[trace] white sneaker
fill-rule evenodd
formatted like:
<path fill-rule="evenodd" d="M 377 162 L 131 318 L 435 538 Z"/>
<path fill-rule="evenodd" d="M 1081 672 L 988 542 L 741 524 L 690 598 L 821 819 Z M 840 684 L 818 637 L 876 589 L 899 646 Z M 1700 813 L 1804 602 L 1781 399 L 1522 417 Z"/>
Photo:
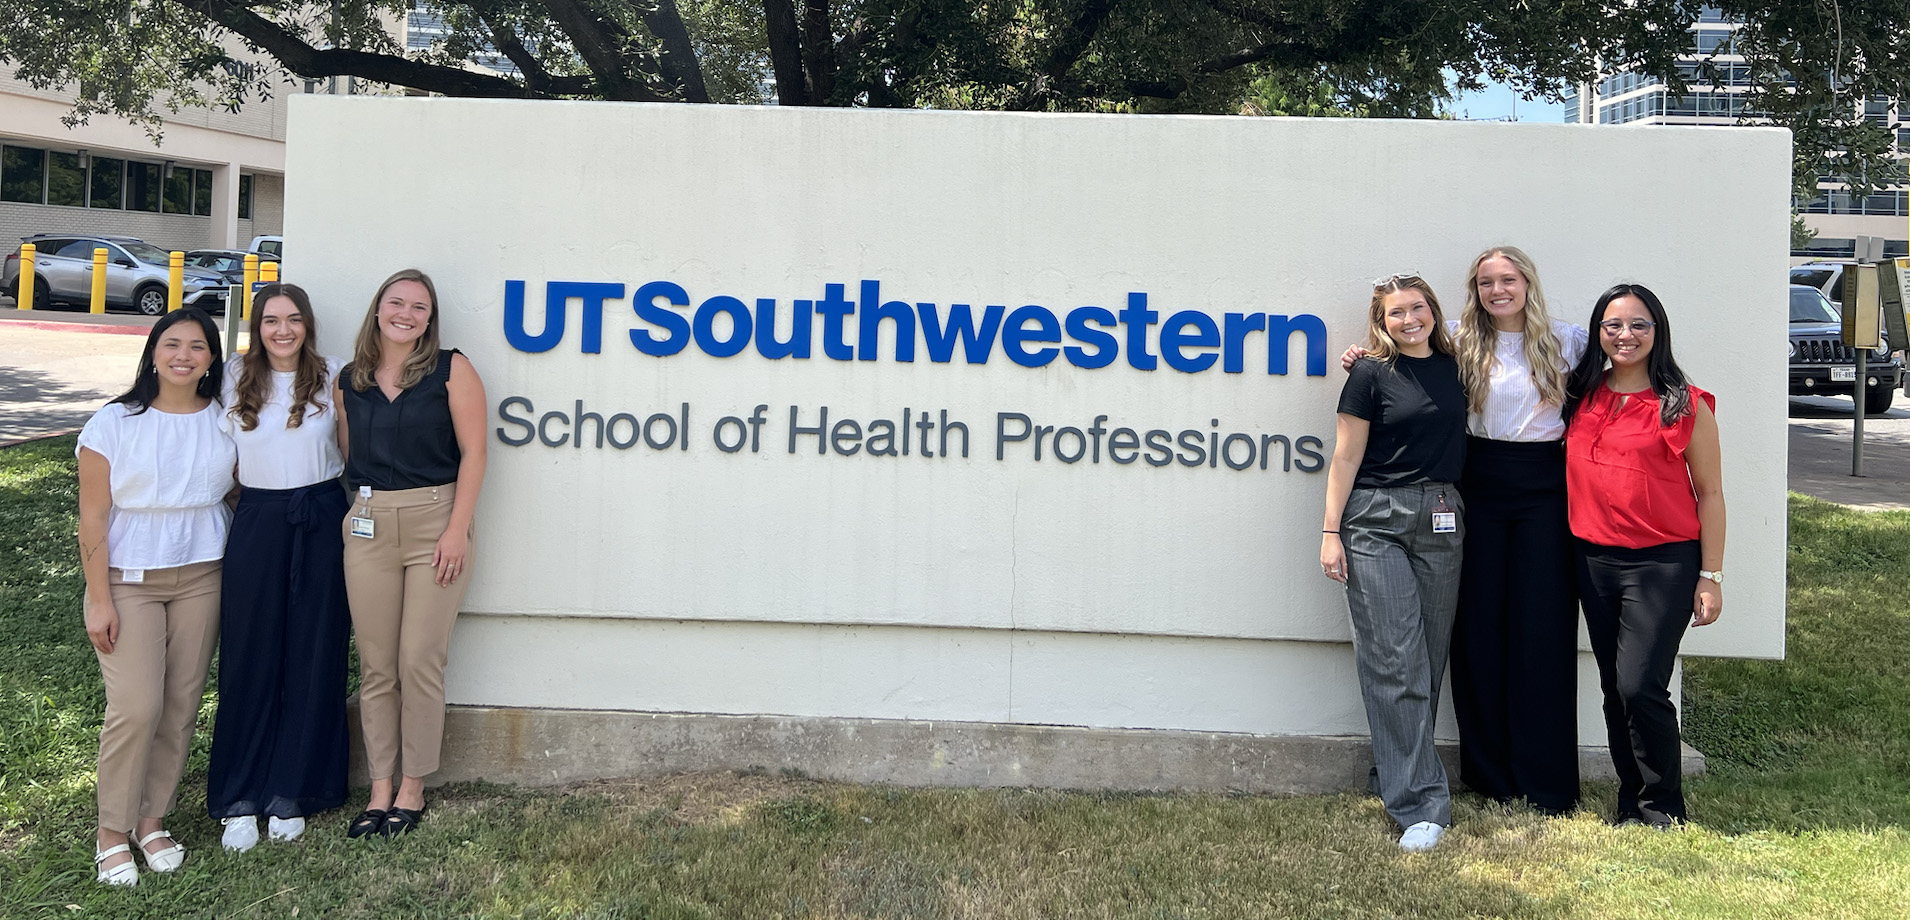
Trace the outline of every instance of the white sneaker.
<path fill-rule="evenodd" d="M 304 833 L 306 826 L 304 817 L 295 817 L 284 820 L 273 815 L 268 821 L 270 839 L 279 842 L 288 842 L 296 839 Z"/>
<path fill-rule="evenodd" d="M 1413 852 L 1428 850 L 1438 843 L 1447 828 L 1434 822 L 1427 821 L 1417 823 L 1407 828 L 1400 839 L 1398 845 L 1402 851 Z"/>
<path fill-rule="evenodd" d="M 244 815 L 224 818 L 222 822 L 225 828 L 222 837 L 222 845 L 226 850 L 238 852 L 248 851 L 259 842 L 259 830 L 256 815 Z"/>

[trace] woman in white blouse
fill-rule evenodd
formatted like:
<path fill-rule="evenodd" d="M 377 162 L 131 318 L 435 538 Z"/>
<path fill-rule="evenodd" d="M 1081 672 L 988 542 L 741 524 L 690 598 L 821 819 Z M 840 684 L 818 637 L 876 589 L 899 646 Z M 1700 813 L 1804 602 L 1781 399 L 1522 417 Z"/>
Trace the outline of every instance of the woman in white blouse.
<path fill-rule="evenodd" d="M 1520 248 L 1499 245 L 1476 256 L 1467 275 L 1467 300 L 1458 320 L 1450 322 L 1469 406 L 1466 460 L 1460 487 L 1467 504 L 1464 556 L 1451 655 L 1452 698 L 1461 736 L 1461 779 L 1469 789 L 1504 803 L 1522 802 L 1550 815 L 1568 813 L 1578 802 L 1576 710 L 1577 595 L 1566 501 L 1562 409 L 1566 373 L 1586 350 L 1587 330 L 1550 317 L 1535 264 Z M 1366 350 L 1355 345 L 1341 359 L 1348 369 Z"/>
<path fill-rule="evenodd" d="M 1566 501 L 1562 410 L 1566 375 L 1586 349 L 1587 330 L 1550 317 L 1534 263 L 1521 249 L 1502 245 L 1476 256 L 1467 277 L 1467 299 L 1455 338 L 1469 404 L 1467 460 L 1460 488 L 1469 505 L 1464 559 L 1452 650 L 1452 698 L 1461 734 L 1461 780 L 1474 791 L 1505 803 L 1522 802 L 1548 815 L 1571 812 L 1579 800 L 1576 712 L 1577 595 Z"/>
<path fill-rule="evenodd" d="M 135 885 L 139 876 L 131 849 L 136 845 L 150 871 L 172 872 L 183 862 L 185 851 L 162 825 L 174 804 L 217 635 L 221 568 L 230 514 L 223 500 L 233 485 L 234 447 L 220 427 L 218 401 L 223 375 L 217 327 L 204 312 L 190 307 L 161 317 L 148 336 L 133 387 L 91 417 L 77 441 L 80 493 L 78 539 L 85 579 L 84 622 L 101 666 L 106 702 L 98 765 L 97 880 L 112 885 Z"/>
<path fill-rule="evenodd" d="M 307 294 L 296 284 L 274 283 L 258 290 L 250 326 L 252 348 L 229 362 L 223 421 L 237 448 L 240 494 L 225 559 L 221 621 L 219 700 L 208 779 L 208 812 L 224 822 L 223 846 L 248 851 L 260 838 L 258 816 L 266 815 L 272 840 L 293 840 L 304 832 L 306 816 L 343 804 L 347 790 L 346 676 L 349 623 L 338 523 L 347 510 L 337 436 L 338 416 L 329 398 L 341 363 L 317 352 L 315 321 Z"/>

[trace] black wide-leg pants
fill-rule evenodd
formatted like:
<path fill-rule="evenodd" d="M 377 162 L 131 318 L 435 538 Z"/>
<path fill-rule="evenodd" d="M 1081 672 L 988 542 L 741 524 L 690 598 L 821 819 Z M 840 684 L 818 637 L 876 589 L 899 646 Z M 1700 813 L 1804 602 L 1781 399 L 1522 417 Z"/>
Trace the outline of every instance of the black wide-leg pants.
<path fill-rule="evenodd" d="M 1578 602 L 1566 500 L 1564 452 L 1560 442 L 1509 442 L 1469 437 L 1462 487 L 1469 511 L 1452 658 L 1452 694 L 1461 740 L 1461 778 L 1468 788 L 1499 801 L 1526 801 L 1540 810 L 1559 814 L 1573 809 L 1579 797 L 1576 715 Z"/>
<path fill-rule="evenodd" d="M 1688 819 L 1682 788 L 1681 740 L 1676 709 L 1670 698 L 1669 683 L 1680 644 L 1693 614 L 1693 597 L 1701 564 L 1701 545 L 1694 540 L 1636 549 L 1603 546 L 1577 540 L 1579 575 L 1590 641 L 1599 667 L 1608 742 L 1619 781 L 1617 818 L 1636 818 L 1656 824 Z"/>
<path fill-rule="evenodd" d="M 223 578 L 218 707 L 208 778 L 208 809 L 214 818 L 263 814 L 281 818 L 304 816 L 342 805 L 347 791 L 346 671 L 350 621 L 342 564 L 343 547 L 338 524 L 348 509 L 347 495 L 336 480 L 288 490 L 243 489 L 230 530 Z"/>

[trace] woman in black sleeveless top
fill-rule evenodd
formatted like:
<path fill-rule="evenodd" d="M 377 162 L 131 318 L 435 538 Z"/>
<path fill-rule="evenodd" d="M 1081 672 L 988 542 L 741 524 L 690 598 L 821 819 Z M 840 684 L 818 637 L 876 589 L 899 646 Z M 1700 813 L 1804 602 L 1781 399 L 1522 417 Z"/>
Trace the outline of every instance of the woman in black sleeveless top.
<path fill-rule="evenodd" d="M 343 522 L 345 575 L 361 669 L 360 715 L 372 786 L 368 808 L 350 824 L 348 837 L 407 833 L 422 820 L 424 778 L 438 769 L 445 706 L 444 675 L 449 639 L 468 581 L 472 520 L 485 470 L 485 398 L 481 380 L 462 353 L 439 348 L 439 311 L 434 286 L 424 273 L 407 269 L 383 282 L 358 334 L 352 363 L 341 370 L 333 398 L 347 422 L 338 429 L 353 506 Z"/>

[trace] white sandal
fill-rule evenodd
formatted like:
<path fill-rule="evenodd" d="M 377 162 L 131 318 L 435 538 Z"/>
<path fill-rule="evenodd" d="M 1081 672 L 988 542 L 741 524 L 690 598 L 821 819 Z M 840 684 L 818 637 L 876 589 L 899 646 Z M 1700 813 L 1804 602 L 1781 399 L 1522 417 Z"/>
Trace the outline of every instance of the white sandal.
<path fill-rule="evenodd" d="M 102 851 L 96 849 L 95 861 L 97 868 L 96 880 L 100 883 L 114 886 L 131 887 L 138 883 L 138 871 L 130 853 L 130 844 L 120 844 Z M 129 853 L 128 861 L 109 867 L 104 865 L 105 860 L 120 853 Z"/>
<path fill-rule="evenodd" d="M 141 837 L 138 841 L 140 851 L 144 856 L 148 869 L 155 872 L 166 873 L 174 871 L 184 862 L 185 848 L 175 841 L 173 845 L 155 852 L 146 850 L 146 846 L 150 841 L 161 838 L 171 838 L 169 831 L 161 829 Z"/>

